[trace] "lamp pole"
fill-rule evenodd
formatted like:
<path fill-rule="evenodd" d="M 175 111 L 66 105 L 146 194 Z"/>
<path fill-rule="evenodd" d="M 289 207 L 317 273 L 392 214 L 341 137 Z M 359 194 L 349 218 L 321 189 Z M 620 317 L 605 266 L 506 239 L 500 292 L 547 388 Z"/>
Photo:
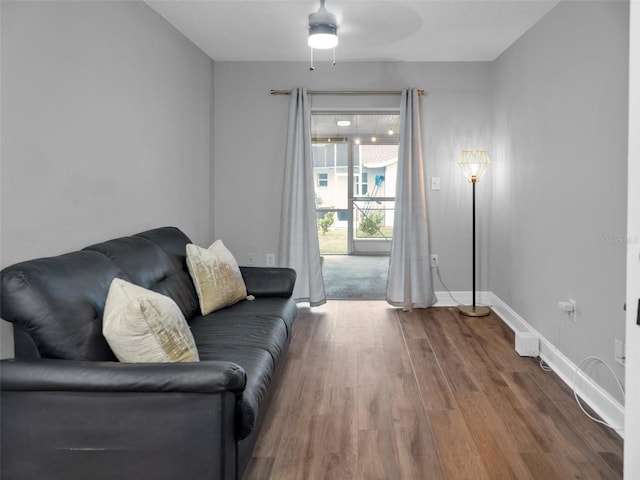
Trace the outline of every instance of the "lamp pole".
<path fill-rule="evenodd" d="M 485 306 L 477 306 L 476 301 L 476 184 L 490 163 L 489 158 L 487 153 L 482 151 L 467 151 L 462 153 L 459 164 L 463 169 L 468 179 L 472 185 L 472 305 L 459 305 L 458 309 L 461 314 L 474 317 L 487 316 L 491 311 L 489 307 Z"/>
<path fill-rule="evenodd" d="M 476 187 L 477 179 L 474 175 L 472 178 L 472 308 L 474 312 L 476 309 Z"/>

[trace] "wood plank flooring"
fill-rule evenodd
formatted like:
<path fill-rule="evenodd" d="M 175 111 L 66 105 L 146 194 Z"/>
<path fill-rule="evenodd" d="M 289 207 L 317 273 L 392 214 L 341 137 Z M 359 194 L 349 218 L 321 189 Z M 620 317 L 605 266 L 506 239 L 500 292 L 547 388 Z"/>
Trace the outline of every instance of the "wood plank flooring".
<path fill-rule="evenodd" d="M 288 359 L 244 480 L 314 480 L 388 480 L 621 479 L 623 442 L 616 433 L 589 420 L 576 405 L 571 391 L 555 374 L 543 371 L 535 359 L 519 357 L 515 352 L 513 334 L 495 314 L 482 318 L 463 317 L 453 308 L 435 308 L 403 312 L 380 301 L 332 301 L 320 308 L 301 308 L 294 330 Z"/>

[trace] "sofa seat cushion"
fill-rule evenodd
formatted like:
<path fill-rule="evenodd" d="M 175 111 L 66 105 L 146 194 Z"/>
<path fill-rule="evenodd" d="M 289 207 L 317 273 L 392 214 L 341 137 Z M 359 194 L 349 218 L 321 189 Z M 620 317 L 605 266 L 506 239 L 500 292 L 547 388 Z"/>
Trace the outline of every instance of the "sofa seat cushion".
<path fill-rule="evenodd" d="M 239 395 L 237 404 L 238 408 L 236 418 L 236 424 L 239 440 L 246 438 L 253 430 L 273 380 L 275 369 L 269 352 L 259 347 L 243 345 L 205 343 L 198 346 L 201 361 L 210 360 L 216 360 L 229 361 L 235 363 L 244 369 L 246 376 L 246 385 L 244 391 Z"/>
<path fill-rule="evenodd" d="M 286 322 L 277 316 L 264 315 L 261 308 L 255 311 L 251 308 L 234 308 L 242 304 L 263 304 L 262 300 L 249 301 L 247 300 L 228 308 L 223 309 L 206 316 L 195 317 L 189 322 L 199 353 L 204 349 L 209 350 L 224 345 L 260 348 L 269 354 L 274 367 L 279 363 L 289 341 Z"/>
<path fill-rule="evenodd" d="M 297 315 L 297 307 L 295 302 L 290 298 L 263 297 L 258 299 L 254 302 L 242 302 L 238 304 L 239 310 L 254 311 L 257 316 L 264 318 L 268 317 L 279 318 L 284 322 L 287 330 L 287 337 L 290 342 L 294 320 Z"/>

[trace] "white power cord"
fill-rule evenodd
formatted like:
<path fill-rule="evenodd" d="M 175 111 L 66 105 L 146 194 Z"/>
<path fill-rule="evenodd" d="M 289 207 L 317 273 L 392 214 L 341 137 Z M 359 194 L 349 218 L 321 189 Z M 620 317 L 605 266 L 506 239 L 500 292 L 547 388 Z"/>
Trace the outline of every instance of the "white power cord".
<path fill-rule="evenodd" d="M 622 393 L 623 399 L 624 401 L 625 393 L 624 386 L 611 367 L 603 360 L 599 357 L 595 356 L 587 356 L 575 368 L 573 380 L 573 389 L 574 397 L 578 405 L 584 414 L 593 421 L 615 430 L 624 430 L 620 427 L 613 426 L 604 421 L 594 417 L 587 412 L 580 401 L 576 388 L 576 378 L 583 364 L 591 360 L 599 362 L 605 365 L 613 375 Z"/>
<path fill-rule="evenodd" d="M 439 270 L 439 266 L 434 266 L 436 267 L 431 267 L 431 268 L 436 270 L 436 273 L 438 278 L 440 282 L 447 292 L 448 294 L 451 298 L 458 306 L 463 304 L 456 299 L 448 288 L 443 281 Z"/>
<path fill-rule="evenodd" d="M 543 360 L 541 356 L 540 351 L 534 351 L 531 356 L 533 357 L 537 357 L 541 360 L 539 360 L 539 365 L 542 370 L 546 372 L 551 372 L 552 370 L 550 366 Z"/>

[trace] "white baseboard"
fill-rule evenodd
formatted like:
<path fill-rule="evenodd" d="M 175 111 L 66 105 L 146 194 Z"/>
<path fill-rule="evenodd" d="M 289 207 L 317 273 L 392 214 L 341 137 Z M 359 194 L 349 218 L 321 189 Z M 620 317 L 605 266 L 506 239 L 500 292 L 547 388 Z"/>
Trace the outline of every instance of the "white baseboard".
<path fill-rule="evenodd" d="M 579 396 L 606 422 L 610 425 L 623 427 L 624 423 L 624 407 L 589 377 L 581 371 L 576 375 L 577 366 L 509 306 L 491 291 L 476 292 L 476 303 L 491 306 L 494 311 L 513 332 L 528 332 L 534 334 L 539 340 L 540 357 L 570 388 L 574 389 L 574 382 L 577 378 L 575 389 Z M 433 306 L 440 307 L 449 307 L 461 304 L 469 306 L 472 302 L 472 293 L 468 291 L 457 291 L 449 293 L 445 291 L 436 291 L 437 303 Z M 623 428 L 614 429 L 620 436 L 624 436 Z M 452 294 L 455 300 L 451 298 Z"/>
<path fill-rule="evenodd" d="M 624 438 L 624 407 L 615 399 L 590 378 L 581 371 L 576 375 L 577 366 L 561 352 L 548 340 L 537 331 L 496 295 L 492 293 L 492 309 L 514 332 L 531 332 L 539 338 L 540 357 L 570 388 L 574 389 L 574 382 L 576 383 L 575 390 L 582 399 L 608 424 L 614 426 L 620 426 L 620 429 L 614 429 L 620 436 Z"/>

